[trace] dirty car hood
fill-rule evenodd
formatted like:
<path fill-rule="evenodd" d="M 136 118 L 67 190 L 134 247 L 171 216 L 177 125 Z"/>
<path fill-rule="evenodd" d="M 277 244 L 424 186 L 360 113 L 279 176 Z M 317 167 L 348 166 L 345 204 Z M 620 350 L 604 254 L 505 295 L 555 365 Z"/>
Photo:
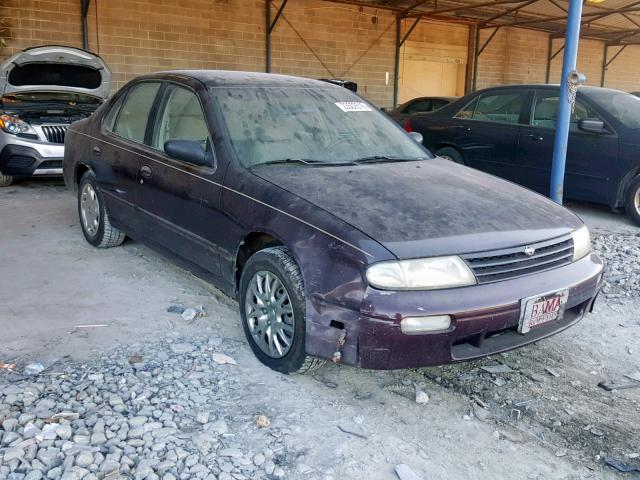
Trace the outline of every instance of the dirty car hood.
<path fill-rule="evenodd" d="M 51 45 L 29 48 L 24 50 L 7 59 L 0 67 L 0 96 L 12 93 L 38 91 L 50 91 L 73 92 L 88 94 L 104 99 L 108 97 L 110 89 L 111 71 L 100 57 L 90 52 L 72 47 Z"/>
<path fill-rule="evenodd" d="M 398 258 L 468 253 L 528 244 L 566 234 L 582 225 L 578 217 L 547 199 L 531 191 L 496 177 L 441 159 L 423 161 L 384 163 L 331 167 L 263 166 L 252 169 L 256 175 L 312 203 L 358 229 L 383 245 Z"/>

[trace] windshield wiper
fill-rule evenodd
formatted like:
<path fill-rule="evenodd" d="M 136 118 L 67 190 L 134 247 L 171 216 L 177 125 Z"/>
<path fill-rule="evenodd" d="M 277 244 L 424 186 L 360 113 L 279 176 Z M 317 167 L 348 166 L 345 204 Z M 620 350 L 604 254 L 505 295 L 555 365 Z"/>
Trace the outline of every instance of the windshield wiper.
<path fill-rule="evenodd" d="M 299 158 L 288 158 L 282 159 L 272 160 L 256 164 L 251 167 L 266 165 L 293 164 L 317 165 L 328 166 L 351 165 L 355 165 L 355 162 L 332 162 L 313 159 Z"/>
<path fill-rule="evenodd" d="M 358 164 L 363 163 L 391 162 L 406 162 L 422 160 L 424 159 L 410 159 L 381 155 L 377 155 L 373 156 L 363 157 L 353 160 L 353 162 Z"/>

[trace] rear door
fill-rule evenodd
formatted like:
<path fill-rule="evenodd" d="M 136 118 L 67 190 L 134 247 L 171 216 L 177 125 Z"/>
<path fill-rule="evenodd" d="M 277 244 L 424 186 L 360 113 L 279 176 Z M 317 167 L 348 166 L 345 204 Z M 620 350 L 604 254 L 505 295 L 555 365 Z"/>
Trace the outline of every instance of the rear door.
<path fill-rule="evenodd" d="M 593 107 L 584 98 L 578 96 L 570 122 L 570 131 L 567 152 L 564 193 L 567 198 L 594 201 L 608 201 L 607 194 L 610 170 L 618 161 L 618 138 L 610 127 L 606 133 L 590 133 L 578 129 L 579 121 L 583 119 L 596 119 L 604 121 Z M 520 166 L 518 182 L 546 195 L 549 194 L 550 182 L 559 94 L 557 90 L 538 90 L 535 94 L 529 125 L 522 129 L 519 145 L 518 162 Z"/>
<path fill-rule="evenodd" d="M 474 99 L 455 115 L 442 137 L 452 139 L 453 146 L 460 150 L 467 165 L 508 179 L 515 178 L 514 165 L 517 152 L 520 130 L 528 112 L 531 92 L 525 89 L 506 89 L 497 91 L 493 90 L 482 94 Z"/>
<path fill-rule="evenodd" d="M 111 215 L 117 220 L 134 229 L 137 225 L 135 209 L 138 195 L 139 185 L 137 175 L 140 156 L 146 154 L 148 149 L 144 144 L 149 116 L 160 88 L 159 81 L 146 81 L 133 85 L 123 94 L 116 101 L 103 119 L 102 127 L 103 141 L 95 141 L 91 148 L 91 154 L 94 158 L 93 166 L 96 171 L 97 179 Z"/>
<path fill-rule="evenodd" d="M 204 109 L 196 92 L 188 86 L 174 83 L 167 83 L 162 92 L 147 141 L 150 147 L 147 155 L 141 159 L 138 171 L 139 192 L 138 205 L 145 224 L 145 236 L 173 253 L 213 274 L 219 274 L 220 264 L 216 233 L 216 217 L 219 212 L 221 173 L 217 168 L 213 154 L 209 128 Z M 190 140 L 199 142 L 210 154 L 211 164 L 195 164 L 172 157 L 165 152 L 164 145 L 167 140 Z"/>

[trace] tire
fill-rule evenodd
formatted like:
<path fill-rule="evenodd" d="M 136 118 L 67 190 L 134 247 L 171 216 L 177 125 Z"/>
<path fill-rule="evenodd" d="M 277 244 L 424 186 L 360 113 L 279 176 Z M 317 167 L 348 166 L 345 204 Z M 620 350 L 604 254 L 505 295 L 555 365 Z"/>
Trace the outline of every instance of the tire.
<path fill-rule="evenodd" d="M 0 187 L 7 187 L 11 185 L 13 181 L 13 176 L 7 175 L 5 175 L 0 172 Z"/>
<path fill-rule="evenodd" d="M 301 273 L 297 264 L 287 249 L 279 246 L 265 249 L 257 252 L 249 258 L 243 269 L 240 281 L 239 307 L 244 331 L 252 351 L 261 362 L 272 369 L 285 374 L 296 373 L 306 373 L 323 365 L 325 361 L 305 355 L 306 324 L 305 319 L 305 296 Z M 280 329 L 275 335 L 271 335 L 274 324 Z M 281 311 L 277 305 L 276 297 L 281 301 Z M 287 325 L 287 331 L 279 325 Z"/>
<path fill-rule="evenodd" d="M 625 205 L 627 213 L 632 220 L 638 225 L 640 225 L 640 175 L 634 178 L 631 182 L 628 188 L 627 192 L 627 196 Z"/>
<path fill-rule="evenodd" d="M 460 164 L 464 165 L 465 164 L 464 160 L 462 156 L 455 148 L 449 147 L 445 147 L 440 149 L 435 154 L 440 157 L 454 162 Z"/>
<path fill-rule="evenodd" d="M 78 210 L 81 228 L 88 243 L 98 248 L 109 248 L 121 245 L 125 239 L 125 235 L 119 230 L 111 225 L 103 197 L 98 187 L 95 175 L 92 171 L 87 171 L 82 177 L 79 183 L 78 192 Z"/>

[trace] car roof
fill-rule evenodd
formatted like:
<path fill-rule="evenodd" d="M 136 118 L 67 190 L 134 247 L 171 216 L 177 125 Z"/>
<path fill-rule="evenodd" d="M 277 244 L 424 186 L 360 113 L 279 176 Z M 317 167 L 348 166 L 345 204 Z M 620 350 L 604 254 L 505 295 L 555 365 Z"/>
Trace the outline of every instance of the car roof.
<path fill-rule="evenodd" d="M 152 74 L 144 75 L 138 78 L 155 78 L 174 79 L 177 77 L 187 77 L 198 80 L 211 87 L 229 87 L 233 86 L 256 87 L 271 87 L 276 86 L 306 88 L 332 88 L 344 90 L 344 87 L 339 86 L 326 82 L 307 78 L 284 75 L 255 72 L 216 70 L 174 70 L 170 71 L 163 71 Z"/>
<path fill-rule="evenodd" d="M 550 90 L 557 89 L 561 86 L 558 84 L 518 84 L 516 85 L 504 85 L 486 88 L 479 90 L 473 93 L 487 92 L 507 89 L 520 90 L 524 89 L 525 90 L 535 89 L 540 90 L 548 89 Z M 622 92 L 619 90 L 594 86 L 582 85 L 578 90 L 585 93 L 606 91 L 613 92 Z"/>

